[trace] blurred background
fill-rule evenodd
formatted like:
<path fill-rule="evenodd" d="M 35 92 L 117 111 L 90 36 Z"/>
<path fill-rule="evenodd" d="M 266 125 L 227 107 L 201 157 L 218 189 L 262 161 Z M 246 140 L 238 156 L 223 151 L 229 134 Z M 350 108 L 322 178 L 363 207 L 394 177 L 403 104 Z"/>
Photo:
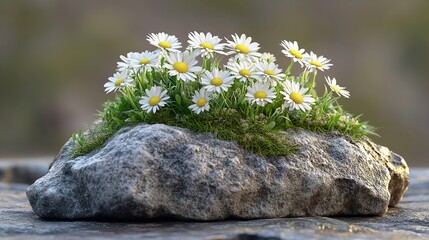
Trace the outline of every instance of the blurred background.
<path fill-rule="evenodd" d="M 301 47 L 331 59 L 334 66 L 331 70 L 318 75 L 320 83 L 326 75 L 334 77 L 351 92 L 351 98 L 340 100 L 349 112 L 356 114 L 363 113 L 363 118 L 378 128 L 377 132 L 382 137 L 372 137 L 375 142 L 387 146 L 404 157 L 411 167 L 429 166 L 427 151 L 429 146 L 429 14 L 429 0 L 344 1 L 340 0 L 319 1 L 249 0 L 225 0 L 209 1 L 191 0 L 104 1 L 5 0 L 0 2 L 0 159 L 34 158 L 40 156 L 53 157 L 74 131 L 87 128 L 96 118 L 96 110 L 101 109 L 102 103 L 114 95 L 105 95 L 103 85 L 113 73 L 120 55 L 132 51 L 153 50 L 146 40 L 147 34 L 162 31 L 176 35 L 186 46 L 187 34 L 194 30 L 208 32 L 229 38 L 231 33 L 246 33 L 262 46 L 261 52 L 273 52 L 283 70 L 290 61 L 281 54 L 280 42 L 285 39 L 298 41 Z"/>

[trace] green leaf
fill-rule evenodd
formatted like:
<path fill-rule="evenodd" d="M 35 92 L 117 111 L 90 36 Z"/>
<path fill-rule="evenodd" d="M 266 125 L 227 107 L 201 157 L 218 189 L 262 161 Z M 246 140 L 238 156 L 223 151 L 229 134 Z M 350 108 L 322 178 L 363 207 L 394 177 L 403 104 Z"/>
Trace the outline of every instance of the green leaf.
<path fill-rule="evenodd" d="M 179 106 L 181 105 L 181 99 L 180 95 L 176 94 L 175 97 L 176 101 Z"/>
<path fill-rule="evenodd" d="M 314 99 L 318 99 L 316 90 L 315 89 L 311 89 L 311 91 L 310 91 Z"/>
<path fill-rule="evenodd" d="M 275 127 L 276 123 L 277 122 L 273 121 L 269 123 L 268 126 L 269 129 L 273 129 Z"/>

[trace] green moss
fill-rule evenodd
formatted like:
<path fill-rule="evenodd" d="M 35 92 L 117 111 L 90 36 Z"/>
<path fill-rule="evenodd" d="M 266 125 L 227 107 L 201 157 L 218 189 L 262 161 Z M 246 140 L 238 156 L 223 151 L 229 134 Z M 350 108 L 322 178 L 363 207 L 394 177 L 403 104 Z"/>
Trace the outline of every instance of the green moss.
<path fill-rule="evenodd" d="M 180 116 L 170 109 L 164 109 L 148 118 L 144 122 L 152 124 L 158 123 L 185 128 L 201 133 L 213 133 L 218 139 L 236 142 L 245 149 L 264 156 L 284 156 L 292 152 L 294 148 L 287 140 L 286 134 L 277 134 L 269 129 L 267 125 L 260 122 L 251 123 L 247 120 L 241 119 L 240 115 L 234 111 L 226 111 L 215 119 L 208 114 L 204 114 L 192 116 Z M 75 142 L 81 141 L 81 144 L 77 144 L 73 151 L 73 157 L 81 156 L 88 153 L 97 148 L 102 147 L 106 140 L 119 129 L 124 126 L 137 124 L 139 116 L 135 116 L 131 112 L 127 112 L 133 116 L 127 119 L 135 119 L 131 121 L 121 121 L 118 119 L 113 123 L 117 126 L 108 126 L 107 122 L 103 121 L 90 130 L 86 135 L 80 134 L 74 135 Z"/>
<path fill-rule="evenodd" d="M 113 102 L 106 102 L 103 111 L 99 113 L 101 122 L 96 125 L 86 134 L 79 133 L 72 135 L 76 145 L 73 151 L 73 156 L 77 157 L 88 153 L 97 148 L 102 147 L 107 139 L 124 126 L 131 126 L 142 122 L 152 124 L 158 123 L 186 128 L 198 133 L 211 133 L 221 140 L 235 141 L 246 150 L 265 156 L 286 156 L 295 150 L 294 146 L 288 141 L 287 136 L 284 132 L 287 128 L 303 128 L 318 132 L 338 131 L 357 139 L 373 133 L 373 128 L 364 123 L 359 122 L 357 117 L 352 117 L 343 111 L 339 104 L 333 104 L 331 96 L 326 95 L 320 98 L 310 112 L 295 112 L 291 114 L 274 116 L 262 112 L 251 118 L 245 117 L 238 111 L 231 109 L 224 109 L 220 111 L 197 114 L 190 114 L 187 109 L 178 105 L 174 105 L 160 109 L 156 114 L 146 113 L 137 108 L 138 104 L 137 98 L 127 98 L 121 95 Z"/>

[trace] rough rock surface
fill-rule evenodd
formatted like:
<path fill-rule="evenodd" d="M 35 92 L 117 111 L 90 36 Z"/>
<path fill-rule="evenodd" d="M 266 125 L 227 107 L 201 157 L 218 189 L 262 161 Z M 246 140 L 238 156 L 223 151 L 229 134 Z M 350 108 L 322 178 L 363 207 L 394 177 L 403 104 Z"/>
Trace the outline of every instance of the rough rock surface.
<path fill-rule="evenodd" d="M 62 149 L 48 173 L 28 188 L 27 196 L 35 213 L 44 218 L 74 219 L 91 218 L 139 219 L 168 218 L 203 220 L 276 218 L 281 217 L 356 215 L 381 215 L 400 201 L 409 183 L 408 167 L 403 159 L 386 148 L 376 145 L 368 140 L 356 142 L 339 134 L 319 134 L 304 130 L 291 130 L 287 132 L 291 141 L 298 146 L 297 152 L 287 157 L 264 158 L 244 151 L 235 143 L 219 140 L 209 134 L 197 134 L 184 129 L 157 124 L 153 125 L 141 124 L 123 129 L 112 137 L 105 146 L 84 156 L 74 158 L 69 154 L 73 144 L 70 140 Z"/>
<path fill-rule="evenodd" d="M 101 239 L 130 240 L 137 239 L 196 240 L 269 240 L 292 239 L 296 240 L 323 239 L 429 239 L 429 169 L 411 169 L 410 173 L 411 181 L 409 189 L 401 202 L 395 208 L 389 208 L 388 212 L 382 216 L 372 217 L 346 217 L 336 218 L 320 217 L 263 219 L 242 221 L 194 222 L 162 221 L 117 222 L 109 221 L 46 221 L 38 217 L 33 213 L 25 195 L 25 191 L 28 185 L 14 184 L 0 184 L 0 239 L 39 240 L 53 239 L 68 240 L 97 240 Z"/>

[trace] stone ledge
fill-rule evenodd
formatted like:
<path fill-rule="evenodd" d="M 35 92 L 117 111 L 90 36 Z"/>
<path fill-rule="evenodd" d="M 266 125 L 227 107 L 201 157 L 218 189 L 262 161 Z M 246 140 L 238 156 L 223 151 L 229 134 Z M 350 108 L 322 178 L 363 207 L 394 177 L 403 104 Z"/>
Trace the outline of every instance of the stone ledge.
<path fill-rule="evenodd" d="M 403 239 L 407 238 L 420 239 L 429 239 L 429 169 L 411 169 L 411 183 L 407 193 L 397 207 L 391 208 L 383 217 L 352 217 L 336 218 L 318 217 L 300 218 L 266 219 L 247 221 L 190 222 L 120 222 L 52 221 L 43 221 L 33 213 L 25 195 L 25 191 L 28 185 L 20 184 L 0 184 L 0 237 L 7 237 L 15 239 L 29 239 L 33 240 L 44 239 L 139 239 L 144 238 L 167 239 L 299 239 L 309 239 L 313 238 L 324 239 Z"/>
<path fill-rule="evenodd" d="M 53 158 L 45 157 L 46 158 L 28 159 L 0 159 L 0 182 L 9 183 L 15 183 L 32 184 L 33 182 L 47 173 L 49 166 Z"/>

